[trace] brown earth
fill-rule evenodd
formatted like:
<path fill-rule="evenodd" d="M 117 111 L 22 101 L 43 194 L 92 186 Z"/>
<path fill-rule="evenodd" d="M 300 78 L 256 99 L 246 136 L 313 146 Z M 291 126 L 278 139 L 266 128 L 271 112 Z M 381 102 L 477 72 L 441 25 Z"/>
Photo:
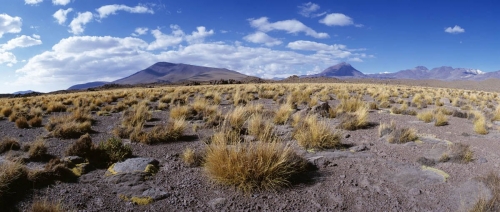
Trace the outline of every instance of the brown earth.
<path fill-rule="evenodd" d="M 297 152 L 316 166 L 316 170 L 308 172 L 309 180 L 275 191 L 258 191 L 247 194 L 241 192 L 232 187 L 219 185 L 210 181 L 202 167 L 189 167 L 182 162 L 180 155 L 187 146 L 200 151 L 205 147 L 203 140 L 212 134 L 212 129 L 202 129 L 198 134 L 188 130 L 187 134 L 197 138 L 165 144 L 149 145 L 138 143 L 130 143 L 134 156 L 156 158 L 160 163 L 160 171 L 146 183 L 167 191 L 168 197 L 146 205 L 137 205 L 120 199 L 111 184 L 105 180 L 105 170 L 95 170 L 80 177 L 78 183 L 57 183 L 46 188 L 36 189 L 16 206 L 21 211 L 27 211 L 34 199 L 47 199 L 57 201 L 72 209 L 80 211 L 342 211 L 457 211 L 470 209 L 478 199 L 491 197 L 491 191 L 477 179 L 499 168 L 500 133 L 496 125 L 492 124 L 488 135 L 478 135 L 473 130 L 472 120 L 449 116 L 448 125 L 439 127 L 418 120 L 415 116 L 391 114 L 388 109 L 370 110 L 369 120 L 374 126 L 354 131 L 342 130 L 342 143 L 348 147 L 338 150 L 305 151 L 291 136 L 292 127 L 288 125 L 280 126 L 280 132 L 287 142 L 295 148 Z M 348 83 L 365 83 L 456 88 L 491 91 L 498 91 L 500 84 L 495 79 L 482 82 L 453 82 L 394 80 L 340 80 Z M 452 162 L 437 163 L 430 170 L 417 161 L 422 157 L 438 160 L 446 150 L 450 142 L 470 145 L 474 155 L 474 160 L 467 164 Z M 388 123 L 392 120 L 399 126 L 407 126 L 417 130 L 419 137 L 417 141 L 404 144 L 391 144 L 378 136 L 378 123 Z M 17 129 L 12 122 L 3 119 L 0 123 L 0 137 L 15 137 L 23 143 L 33 142 L 37 137 L 47 135 L 45 128 Z M 97 121 L 91 128 L 96 132 L 91 134 L 94 144 L 112 137 L 112 129 L 120 124 L 121 113 L 116 113 L 109 116 L 92 115 Z M 47 138 L 47 144 L 51 155 L 62 157 L 64 152 L 77 139 L 67 139 Z M 168 121 L 168 111 L 153 111 L 154 121 L 146 124 L 151 126 Z M 277 102 L 269 99 L 254 100 L 264 104 L 266 109 L 277 110 Z M 218 108 L 227 112 L 234 105 L 224 102 Z M 340 119 L 328 119 L 332 129 L 336 127 Z M 0 156 L 4 158 L 10 154 L 22 154 L 22 151 L 11 151 Z M 29 162 L 28 167 L 42 167 L 40 162 Z M 339 105 L 339 100 L 329 100 L 329 105 Z M 410 108 L 419 111 L 434 109 L 434 104 L 425 109 Z M 449 102 L 444 101 L 446 108 L 455 109 Z M 365 101 L 372 101 L 371 97 L 365 96 Z M 45 116 L 43 123 L 46 124 L 49 116 Z"/>

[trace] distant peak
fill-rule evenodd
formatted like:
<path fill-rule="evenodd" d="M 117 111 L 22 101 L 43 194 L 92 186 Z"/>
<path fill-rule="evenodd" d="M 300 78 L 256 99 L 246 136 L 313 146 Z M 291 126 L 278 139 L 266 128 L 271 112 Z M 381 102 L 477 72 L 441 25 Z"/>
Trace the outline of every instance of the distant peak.
<path fill-rule="evenodd" d="M 170 66 L 177 65 L 177 64 L 166 62 L 158 62 L 153 65 L 154 66 Z"/>
<path fill-rule="evenodd" d="M 336 65 L 343 66 L 352 66 L 348 63 L 346 62 L 342 62 Z"/>
<path fill-rule="evenodd" d="M 417 66 L 413 69 L 422 70 L 428 70 L 427 67 L 423 66 Z"/>

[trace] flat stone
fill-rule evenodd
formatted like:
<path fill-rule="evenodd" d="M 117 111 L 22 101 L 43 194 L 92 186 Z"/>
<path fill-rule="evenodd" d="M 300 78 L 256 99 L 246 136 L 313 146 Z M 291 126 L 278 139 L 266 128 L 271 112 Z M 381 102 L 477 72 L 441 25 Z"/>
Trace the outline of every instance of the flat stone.
<path fill-rule="evenodd" d="M 77 164 L 84 163 L 85 161 L 85 159 L 79 156 L 68 156 L 63 159 L 64 162 L 68 162 L 73 164 Z"/>
<path fill-rule="evenodd" d="M 150 197 L 156 201 L 157 200 L 165 199 L 166 198 L 170 196 L 170 194 L 163 190 L 158 188 L 151 188 L 146 190 L 142 193 L 143 198 L 144 197 Z"/>
<path fill-rule="evenodd" d="M 140 172 L 155 173 L 159 166 L 159 162 L 155 159 L 151 158 L 131 158 L 121 162 L 119 162 L 114 164 L 110 167 L 109 167 L 107 173 L 106 171 L 106 176 L 115 175 L 117 174 L 128 173 Z"/>

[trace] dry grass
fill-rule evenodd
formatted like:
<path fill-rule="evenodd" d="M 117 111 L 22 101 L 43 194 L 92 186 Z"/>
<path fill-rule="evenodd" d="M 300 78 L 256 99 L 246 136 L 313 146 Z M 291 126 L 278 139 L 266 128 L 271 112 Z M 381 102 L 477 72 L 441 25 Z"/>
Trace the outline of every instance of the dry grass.
<path fill-rule="evenodd" d="M 275 115 L 273 121 L 275 124 L 283 125 L 284 124 L 288 121 L 290 117 L 293 113 L 295 111 L 290 104 L 282 104 L 278 110 L 277 110 Z"/>
<path fill-rule="evenodd" d="M 350 112 L 355 112 L 359 110 L 363 110 L 366 108 L 366 104 L 365 103 L 362 99 L 358 98 L 350 97 L 352 98 L 345 98 L 341 99 L 340 103 L 337 107 L 337 113 Z"/>
<path fill-rule="evenodd" d="M 10 108 L 3 108 L 0 112 L 0 114 L 4 117 L 9 117 L 13 112 L 14 111 Z"/>
<path fill-rule="evenodd" d="M 28 128 L 31 126 L 28 123 L 28 122 L 25 117 L 20 117 L 16 119 L 15 124 L 17 128 L 24 129 Z"/>
<path fill-rule="evenodd" d="M 429 111 L 423 111 L 417 114 L 417 118 L 420 120 L 426 122 L 424 123 L 429 123 L 433 121 L 434 119 L 434 115 L 432 111 L 428 110 Z"/>
<path fill-rule="evenodd" d="M 383 136 L 391 134 L 392 132 L 396 130 L 396 126 L 394 121 L 392 120 L 390 124 L 381 123 L 379 126 L 378 133 L 379 137 L 383 137 Z"/>
<path fill-rule="evenodd" d="M 184 163 L 189 166 L 194 167 L 201 165 L 202 161 L 202 159 L 201 155 L 191 148 L 187 147 L 183 152 L 181 157 Z"/>
<path fill-rule="evenodd" d="M 4 199 L 9 196 L 16 192 L 17 186 L 21 186 L 20 183 L 26 183 L 27 176 L 28 172 L 26 167 L 19 162 L 5 161 L 0 164 L 0 205 L 5 204 Z"/>
<path fill-rule="evenodd" d="M 274 130 L 275 126 L 272 123 L 272 122 L 263 118 L 262 114 L 254 114 L 249 118 L 248 123 L 248 134 L 256 137 L 258 140 L 266 142 L 268 141 L 272 141 L 276 140 L 277 136 Z"/>
<path fill-rule="evenodd" d="M 41 127 L 42 125 L 42 118 L 38 116 L 36 116 L 32 118 L 28 121 L 29 126 L 32 127 Z"/>
<path fill-rule="evenodd" d="M 236 107 L 227 115 L 226 120 L 231 127 L 236 130 L 240 130 L 243 129 L 243 126 L 246 121 L 248 118 L 249 114 L 246 108 L 247 107 L 239 106 L 237 107 Z"/>
<path fill-rule="evenodd" d="M 62 212 L 66 211 L 60 202 L 58 203 L 53 202 L 46 200 L 36 200 L 32 205 L 30 211 L 33 212 Z"/>
<path fill-rule="evenodd" d="M 18 141 L 16 139 L 12 138 L 4 137 L 0 142 L 0 154 L 10 150 L 18 150 L 20 149 L 20 145 Z"/>
<path fill-rule="evenodd" d="M 469 145 L 467 145 L 459 143 L 455 143 L 451 145 L 449 145 L 448 151 L 444 153 L 441 157 L 439 161 L 442 162 L 448 162 L 448 161 L 460 163 L 468 163 L 472 161 L 473 159 L 473 153 L 470 149 Z"/>
<path fill-rule="evenodd" d="M 474 111 L 473 114 L 474 114 L 473 129 L 476 133 L 484 135 L 489 133 L 488 132 L 488 131 L 486 123 L 486 119 L 484 115 L 480 112 L 478 111 Z"/>
<path fill-rule="evenodd" d="M 341 122 L 338 126 L 342 129 L 349 130 L 355 130 L 364 128 L 369 125 L 368 120 L 368 108 L 366 106 L 359 108 L 355 113 L 351 113 L 343 114 Z"/>
<path fill-rule="evenodd" d="M 434 117 L 435 121 L 434 125 L 437 126 L 444 126 L 448 124 L 448 116 L 441 112 L 438 112 Z"/>
<path fill-rule="evenodd" d="M 111 138 L 107 140 L 107 141 L 99 143 L 98 148 L 102 151 L 107 155 L 110 162 L 113 163 L 117 162 L 122 161 L 132 156 L 132 150 L 130 146 L 128 145 L 124 145 L 121 139 L 115 138 Z"/>
<path fill-rule="evenodd" d="M 130 139 L 135 142 L 138 142 L 147 144 L 164 143 L 176 141 L 183 136 L 185 130 L 187 126 L 187 123 L 183 117 L 178 119 L 171 120 L 165 125 L 158 125 L 154 127 L 151 131 L 147 132 L 135 131 L 131 134 Z"/>
<path fill-rule="evenodd" d="M 284 186 L 291 185 L 292 178 L 305 170 L 305 160 L 297 155 L 290 147 L 278 142 L 250 142 L 236 143 L 228 146 L 227 142 L 221 142 L 219 143 L 213 143 L 207 146 L 205 159 L 204 168 L 210 178 L 217 183 L 234 186 L 240 190 L 246 192 L 250 192 L 256 190 L 275 190 Z"/>
<path fill-rule="evenodd" d="M 313 148 L 324 149 L 338 148 L 341 144 L 341 134 L 338 132 L 332 130 L 325 121 L 318 121 L 316 116 L 311 115 L 306 117 L 304 122 L 296 127 L 293 137 L 297 140 L 299 145 L 307 149 Z"/>
<path fill-rule="evenodd" d="M 40 159 L 44 157 L 47 153 L 47 149 L 45 140 L 41 139 L 39 139 L 37 140 L 31 144 L 29 149 L 28 154 L 31 159 Z"/>
<path fill-rule="evenodd" d="M 393 131 L 389 134 L 388 141 L 390 143 L 405 143 L 417 140 L 419 138 L 418 137 L 415 130 L 410 128 L 400 128 L 402 129 L 397 129 Z"/>
<path fill-rule="evenodd" d="M 77 138 L 82 135 L 88 133 L 92 131 L 91 126 L 91 121 L 85 121 L 81 122 L 74 120 L 73 116 L 67 115 L 60 116 L 53 116 L 49 118 L 49 123 L 44 127 L 51 132 L 53 136 L 61 138 Z"/>
<path fill-rule="evenodd" d="M 473 207 L 468 211 L 471 212 L 493 212 L 500 211 L 500 177 L 496 174 L 492 172 L 487 175 L 488 176 L 482 177 L 480 179 L 491 192 L 492 197 L 488 200 L 483 198 L 480 198 Z"/>

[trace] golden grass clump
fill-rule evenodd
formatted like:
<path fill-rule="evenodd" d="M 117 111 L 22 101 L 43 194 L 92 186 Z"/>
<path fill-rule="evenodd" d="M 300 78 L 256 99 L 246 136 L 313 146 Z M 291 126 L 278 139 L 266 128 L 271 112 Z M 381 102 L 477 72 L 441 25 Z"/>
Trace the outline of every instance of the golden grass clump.
<path fill-rule="evenodd" d="M 294 110 L 290 104 L 282 104 L 276 113 L 274 117 L 273 122 L 276 124 L 282 125 L 286 123 L 295 110 Z"/>
<path fill-rule="evenodd" d="M 389 133 L 388 142 L 391 143 L 405 143 L 417 140 L 419 138 L 418 137 L 415 130 L 410 128 L 403 128 L 399 129 L 395 129 L 390 135 Z"/>
<path fill-rule="evenodd" d="M 341 122 L 338 126 L 342 129 L 349 130 L 355 130 L 364 128 L 369 125 L 368 120 L 368 107 L 366 106 L 362 106 L 364 107 L 359 108 L 356 112 L 343 114 Z"/>
<path fill-rule="evenodd" d="M 18 150 L 20 149 L 20 145 L 18 141 L 16 139 L 12 138 L 4 137 L 0 142 L 0 154 L 6 152 L 10 150 Z"/>
<path fill-rule="evenodd" d="M 25 184 L 27 180 L 28 171 L 26 167 L 20 162 L 5 161 L 0 164 L 0 205 L 5 204 L 4 199 L 9 196 L 16 192 L 17 186 L 23 186 L 20 184 Z"/>
<path fill-rule="evenodd" d="M 489 174 L 485 176 L 480 178 L 480 181 L 482 181 L 486 187 L 490 189 L 492 197 L 490 199 L 480 198 L 478 200 L 474 206 L 468 211 L 471 212 L 487 212 L 500 211 L 500 178 L 497 173 L 491 172 Z"/>
<path fill-rule="evenodd" d="M 28 121 L 29 126 L 32 127 L 41 127 L 42 125 L 42 118 L 38 116 L 36 116 L 32 118 Z"/>
<path fill-rule="evenodd" d="M 423 111 L 417 114 L 417 118 L 420 120 L 426 122 L 424 123 L 429 123 L 434 120 L 434 116 L 433 112 L 429 110 L 430 111 Z"/>
<path fill-rule="evenodd" d="M 28 123 L 28 122 L 25 117 L 20 117 L 16 119 L 15 124 L 17 128 L 23 129 L 28 128 L 30 127 Z"/>
<path fill-rule="evenodd" d="M 299 145 L 307 149 L 313 148 L 324 149 L 330 149 L 339 147 L 341 144 L 341 134 L 336 131 L 332 131 L 332 129 L 325 121 L 321 121 L 317 120 L 317 116 L 313 115 L 309 115 L 304 118 L 304 122 L 303 122 L 296 127 L 293 137 L 296 139 Z"/>
<path fill-rule="evenodd" d="M 31 207 L 31 212 L 62 212 L 66 211 L 60 202 L 58 203 L 53 202 L 46 200 L 36 200 L 38 201 L 34 201 Z"/>
<path fill-rule="evenodd" d="M 191 117 L 196 113 L 194 109 L 190 106 L 184 105 L 186 106 L 176 106 L 172 108 L 171 108 L 169 117 L 172 119 L 190 118 Z"/>
<path fill-rule="evenodd" d="M 61 138 L 77 138 L 82 135 L 88 133 L 92 131 L 91 126 L 91 121 L 83 118 L 70 115 L 62 115 L 58 116 L 53 116 L 49 118 L 49 123 L 44 127 L 51 132 L 53 136 Z"/>
<path fill-rule="evenodd" d="M 378 132 L 379 137 L 383 137 L 383 136 L 391 134 L 392 132 L 396 130 L 396 126 L 394 121 L 392 120 L 390 124 L 380 123 L 379 127 Z"/>
<path fill-rule="evenodd" d="M 187 123 L 184 118 L 178 118 L 180 119 L 171 120 L 165 125 L 156 125 L 150 132 L 135 131 L 130 135 L 130 139 L 135 142 L 139 142 L 147 144 L 161 143 L 177 141 L 178 139 L 182 137 L 187 126 Z"/>
<path fill-rule="evenodd" d="M 246 192 L 250 192 L 256 190 L 275 190 L 282 187 L 291 185 L 293 178 L 304 171 L 306 166 L 306 161 L 295 153 L 292 148 L 279 142 L 246 142 L 229 145 L 225 142 L 209 144 L 206 149 L 204 168 L 210 178 L 217 183 L 234 186 L 238 189 Z"/>
<path fill-rule="evenodd" d="M 434 115 L 435 122 L 434 125 L 437 126 L 444 126 L 448 124 L 448 116 L 441 112 L 438 112 L 438 113 Z"/>
<path fill-rule="evenodd" d="M 275 140 L 277 136 L 274 130 L 274 126 L 271 121 L 267 120 L 263 118 L 262 114 L 254 114 L 249 118 L 248 123 L 248 134 L 254 136 L 259 140 L 265 142 L 271 141 Z"/>
<path fill-rule="evenodd" d="M 56 112 L 65 112 L 67 109 L 67 105 L 66 107 L 63 103 L 59 102 L 51 102 L 48 106 L 46 111 L 47 113 Z"/>
<path fill-rule="evenodd" d="M 182 159 L 185 164 L 192 167 L 199 166 L 202 162 L 202 157 L 196 151 L 191 148 L 187 147 L 183 152 L 182 155 Z"/>
<path fill-rule="evenodd" d="M 29 149 L 28 154 L 31 159 L 42 159 L 47 153 L 47 149 L 45 140 L 41 139 L 38 139 L 38 140 L 31 144 Z"/>
<path fill-rule="evenodd" d="M 470 149 L 470 146 L 468 145 L 463 144 L 459 143 L 455 143 L 450 145 L 449 144 L 448 151 L 443 154 L 439 160 L 441 162 L 448 162 L 448 161 L 460 163 L 468 163 L 472 161 L 473 159 L 473 153 Z"/>
<path fill-rule="evenodd" d="M 0 114 L 4 117 L 9 117 L 13 112 L 14 111 L 10 108 L 3 108 L 0 112 Z"/>
<path fill-rule="evenodd" d="M 350 112 L 355 112 L 359 110 L 364 110 L 364 109 L 366 106 L 365 102 L 362 99 L 358 98 L 352 97 L 350 98 L 345 98 L 341 99 L 340 103 L 337 107 L 337 113 Z"/>
<path fill-rule="evenodd" d="M 500 103 L 495 109 L 494 113 L 493 111 L 493 116 L 492 121 L 500 121 Z"/>
<path fill-rule="evenodd" d="M 486 119 L 484 115 L 480 112 L 478 111 L 474 111 L 472 114 L 474 115 L 473 128 L 473 129 L 476 133 L 484 135 L 489 133 L 487 128 Z"/>

